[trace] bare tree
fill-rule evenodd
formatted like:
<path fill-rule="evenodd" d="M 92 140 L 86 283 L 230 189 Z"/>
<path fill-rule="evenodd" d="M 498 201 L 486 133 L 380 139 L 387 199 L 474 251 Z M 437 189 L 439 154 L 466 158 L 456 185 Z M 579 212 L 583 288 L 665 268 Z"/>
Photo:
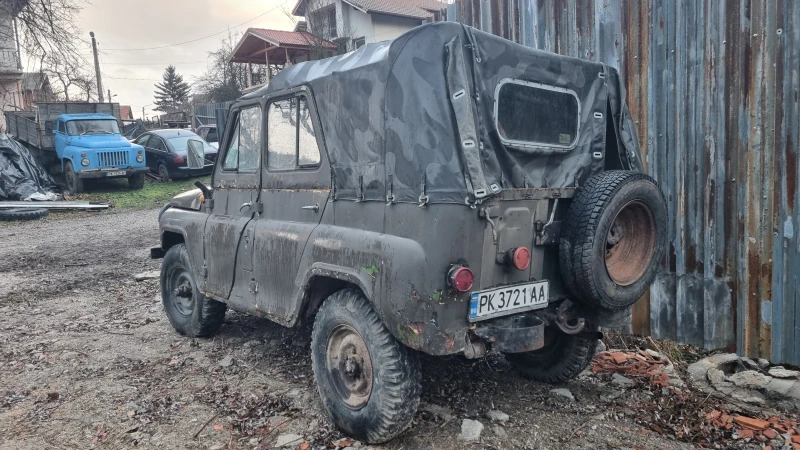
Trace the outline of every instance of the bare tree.
<path fill-rule="evenodd" d="M 96 79 L 93 72 L 87 69 L 85 64 L 83 64 L 79 61 L 69 60 L 64 61 L 56 55 L 47 58 L 41 72 L 58 81 L 59 89 L 54 90 L 54 96 L 67 102 L 74 100 L 69 94 L 76 89 L 83 94 L 87 92 L 83 86 L 87 80 L 96 85 Z"/>
<path fill-rule="evenodd" d="M 329 0 L 306 0 L 305 15 L 307 29 L 313 37 L 309 43 L 313 49 L 311 59 L 319 59 L 331 56 L 331 50 L 324 45 L 324 41 L 332 42 L 337 45 L 336 54 L 342 54 L 355 49 L 354 39 L 356 34 L 350 24 L 336 8 L 336 3 Z"/>
<path fill-rule="evenodd" d="M 247 76 L 248 64 L 231 62 L 231 60 L 235 47 L 241 37 L 239 33 L 230 33 L 220 43 L 220 47 L 214 51 L 208 52 L 208 58 L 209 64 L 207 70 L 195 81 L 194 88 L 195 92 L 202 95 L 215 102 L 233 101 L 242 95 L 242 90 L 247 87 Z M 254 65 L 252 79 L 255 85 L 266 81 L 266 68 L 259 65 Z"/>
<path fill-rule="evenodd" d="M 75 23 L 75 18 L 82 8 L 86 0 L 0 0 L 0 3 L 16 17 L 16 26 L 20 45 L 28 57 L 39 61 L 41 66 L 48 57 L 57 57 L 64 61 L 71 60 L 84 60 L 78 49 L 75 37 L 81 34 Z"/>

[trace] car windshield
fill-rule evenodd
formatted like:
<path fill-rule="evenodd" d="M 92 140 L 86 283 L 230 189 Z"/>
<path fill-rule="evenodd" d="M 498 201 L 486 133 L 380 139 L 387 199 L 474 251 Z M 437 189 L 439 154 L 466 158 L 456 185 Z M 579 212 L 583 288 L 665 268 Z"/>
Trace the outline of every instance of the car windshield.
<path fill-rule="evenodd" d="M 204 145 L 204 153 L 215 153 L 218 151 L 206 142 L 199 136 L 195 134 L 185 134 L 181 133 L 181 135 L 175 137 L 167 138 L 174 151 L 178 154 L 183 155 L 187 154 L 188 141 L 193 139 L 202 141 Z"/>
<path fill-rule="evenodd" d="M 69 135 L 100 134 L 118 134 L 120 133 L 117 120 L 95 119 L 93 120 L 75 120 L 67 122 L 66 128 Z"/>

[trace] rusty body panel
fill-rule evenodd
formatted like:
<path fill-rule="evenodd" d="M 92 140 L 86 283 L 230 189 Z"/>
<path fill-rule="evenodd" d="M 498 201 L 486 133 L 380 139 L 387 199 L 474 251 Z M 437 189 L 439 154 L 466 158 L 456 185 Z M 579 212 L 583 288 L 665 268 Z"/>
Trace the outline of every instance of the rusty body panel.
<path fill-rule="evenodd" d="M 670 213 L 670 246 L 660 274 L 646 299 L 635 307 L 632 329 L 636 332 L 712 348 L 735 348 L 740 354 L 767 358 L 776 362 L 800 364 L 800 251 L 800 197 L 798 193 L 800 154 L 800 3 L 788 0 L 715 1 L 617 0 L 597 2 L 589 0 L 484 1 L 458 0 L 448 7 L 448 18 L 538 49 L 600 61 L 618 69 L 628 89 L 626 99 L 638 131 L 647 171 L 659 182 L 667 197 Z"/>

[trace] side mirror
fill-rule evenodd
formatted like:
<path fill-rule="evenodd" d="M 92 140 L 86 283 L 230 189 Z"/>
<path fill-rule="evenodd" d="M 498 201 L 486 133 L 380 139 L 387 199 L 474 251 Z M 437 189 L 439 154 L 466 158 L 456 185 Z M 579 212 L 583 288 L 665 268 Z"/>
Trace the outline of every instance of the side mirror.
<path fill-rule="evenodd" d="M 187 166 L 191 169 L 203 169 L 205 160 L 204 146 L 203 141 L 193 139 L 188 141 L 187 153 Z"/>

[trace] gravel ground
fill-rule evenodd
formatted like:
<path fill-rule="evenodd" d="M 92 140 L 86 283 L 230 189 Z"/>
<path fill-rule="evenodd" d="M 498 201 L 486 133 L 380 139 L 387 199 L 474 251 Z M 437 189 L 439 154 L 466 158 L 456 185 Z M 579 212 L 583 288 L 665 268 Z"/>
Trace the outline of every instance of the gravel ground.
<path fill-rule="evenodd" d="M 310 328 L 288 330 L 266 320 L 229 312 L 219 333 L 212 339 L 188 339 L 177 334 L 169 325 L 161 306 L 157 279 L 135 283 L 133 274 L 160 269 L 158 261 L 149 260 L 149 247 L 158 242 L 156 210 L 101 215 L 83 214 L 64 220 L 51 220 L 0 227 L 0 449 L 82 448 L 249 449 L 274 448 L 278 440 L 298 437 L 285 448 L 333 448 L 350 444 L 324 417 L 315 387 L 309 358 Z M 563 386 L 573 394 L 575 401 L 551 393 L 552 386 L 528 382 L 513 373 L 500 355 L 480 360 L 423 357 L 423 403 L 411 429 L 394 441 L 378 448 L 396 449 L 517 448 L 543 449 L 556 448 L 598 449 L 625 448 L 671 449 L 692 448 L 689 444 L 674 442 L 635 423 L 646 414 L 640 406 L 655 396 L 645 385 L 624 389 L 591 374 Z M 484 426 L 479 443 L 465 444 L 457 439 L 464 419 L 479 420 Z M 488 410 L 502 410 L 509 420 L 493 422 L 485 417 Z"/>

